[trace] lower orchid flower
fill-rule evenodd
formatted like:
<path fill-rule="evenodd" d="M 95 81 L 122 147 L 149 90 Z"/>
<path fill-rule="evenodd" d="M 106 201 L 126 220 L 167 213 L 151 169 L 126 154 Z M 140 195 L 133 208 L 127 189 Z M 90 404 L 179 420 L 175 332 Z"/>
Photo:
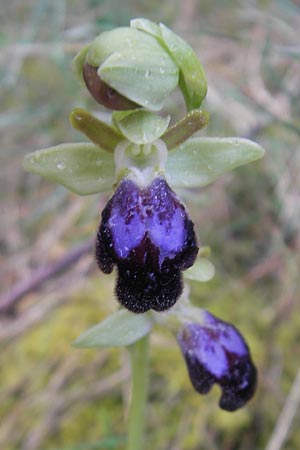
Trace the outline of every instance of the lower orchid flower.
<path fill-rule="evenodd" d="M 249 349 L 244 339 L 237 329 L 232 325 L 219 319 L 205 310 L 202 315 L 202 321 L 198 322 L 186 322 L 177 334 L 177 339 L 186 362 L 190 378 L 195 390 L 202 394 L 208 393 L 211 389 L 214 383 L 219 384 L 222 390 L 222 394 L 219 404 L 222 409 L 229 411 L 234 411 L 242 407 L 254 394 L 257 382 L 257 371 L 252 361 Z"/>

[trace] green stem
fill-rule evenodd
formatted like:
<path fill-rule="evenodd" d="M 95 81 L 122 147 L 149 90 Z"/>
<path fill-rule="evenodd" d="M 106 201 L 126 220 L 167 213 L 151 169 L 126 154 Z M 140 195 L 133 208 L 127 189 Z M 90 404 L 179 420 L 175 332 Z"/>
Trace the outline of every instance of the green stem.
<path fill-rule="evenodd" d="M 130 405 L 128 423 L 128 443 L 127 450 L 144 450 L 144 434 L 147 398 L 148 390 L 149 376 L 148 371 L 149 367 L 148 363 L 149 357 L 149 335 L 147 335 L 135 343 L 130 348 L 131 365 L 132 375 L 131 400 Z"/>

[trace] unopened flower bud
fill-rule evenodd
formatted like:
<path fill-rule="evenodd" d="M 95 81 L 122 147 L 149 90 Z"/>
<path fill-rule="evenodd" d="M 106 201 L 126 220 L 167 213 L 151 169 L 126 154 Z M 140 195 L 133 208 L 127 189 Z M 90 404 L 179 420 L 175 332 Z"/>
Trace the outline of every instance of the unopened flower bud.
<path fill-rule="evenodd" d="M 131 27 L 123 27 L 101 33 L 93 42 L 82 50 L 74 59 L 74 67 L 80 81 L 84 81 L 91 94 L 102 105 L 113 110 L 132 109 L 143 107 L 150 110 L 161 110 L 164 101 L 177 86 L 181 89 L 188 109 L 199 108 L 206 94 L 206 80 L 201 64 L 190 46 L 169 29 L 162 24 L 158 25 L 145 19 L 136 19 L 131 22 Z"/>
<path fill-rule="evenodd" d="M 107 84 L 103 82 L 97 72 L 98 68 L 93 66 L 86 62 L 85 62 L 83 66 L 83 77 L 87 88 L 96 101 L 107 108 L 113 110 L 130 110 L 136 108 L 140 106 L 129 100 Z"/>

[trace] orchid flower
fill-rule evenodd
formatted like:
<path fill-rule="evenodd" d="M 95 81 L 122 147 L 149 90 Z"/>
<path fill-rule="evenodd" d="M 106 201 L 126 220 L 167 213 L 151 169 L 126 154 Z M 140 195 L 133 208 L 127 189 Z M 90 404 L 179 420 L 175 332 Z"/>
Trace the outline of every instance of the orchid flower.
<path fill-rule="evenodd" d="M 156 316 L 151 311 L 172 313 L 173 307 L 183 292 L 183 271 L 188 279 L 206 281 L 214 275 L 213 266 L 202 254 L 192 220 L 185 206 L 176 193 L 176 189 L 200 188 L 211 183 L 228 171 L 262 157 L 264 150 L 257 144 L 244 138 L 192 137 L 207 124 L 210 115 L 202 108 L 208 87 L 204 71 L 197 56 L 188 44 L 164 25 L 144 19 L 133 19 L 129 26 L 101 33 L 92 43 L 83 48 L 74 60 L 75 73 L 80 83 L 85 85 L 97 103 L 112 111 L 109 123 L 78 107 L 69 115 L 72 126 L 83 133 L 91 142 L 65 143 L 28 154 L 24 161 L 24 169 L 61 184 L 79 195 L 112 192 L 103 212 L 96 239 L 96 259 L 102 272 L 110 273 L 117 267 L 116 297 L 125 310 L 120 310 L 79 337 L 75 344 L 82 347 L 117 345 L 131 345 L 150 332 Z M 214 382 L 219 383 L 223 391 L 220 406 L 228 410 L 238 409 L 252 396 L 256 382 L 256 372 L 246 343 L 236 328 L 204 312 L 201 321 L 181 324 L 177 331 L 177 339 L 187 363 L 188 370 L 195 389 L 201 393 L 207 393 Z M 177 123 L 170 125 L 171 117 L 156 114 L 162 109 L 164 102 L 177 87 L 181 90 L 187 110 L 186 115 Z"/>

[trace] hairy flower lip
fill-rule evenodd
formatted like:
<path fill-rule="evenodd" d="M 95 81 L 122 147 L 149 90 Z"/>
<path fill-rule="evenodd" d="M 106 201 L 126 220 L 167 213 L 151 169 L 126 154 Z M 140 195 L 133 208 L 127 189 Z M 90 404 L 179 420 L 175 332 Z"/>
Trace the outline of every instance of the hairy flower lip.
<path fill-rule="evenodd" d="M 101 270 L 105 273 L 110 273 L 116 264 L 118 271 L 118 277 L 116 287 L 116 296 L 122 305 L 133 312 L 142 313 L 150 309 L 162 311 L 172 307 L 182 292 L 182 277 L 181 272 L 189 267 L 194 263 L 198 250 L 192 221 L 190 220 L 184 207 L 177 196 L 171 189 L 163 177 L 157 177 L 146 187 L 139 187 L 132 179 L 124 178 L 102 212 L 102 221 L 98 232 L 96 244 L 96 259 Z"/>
<path fill-rule="evenodd" d="M 207 394 L 215 383 L 220 385 L 222 393 L 218 406 L 227 411 L 234 411 L 244 406 L 246 402 L 252 398 L 255 392 L 257 383 L 257 371 L 252 361 L 249 348 L 244 339 L 237 329 L 232 325 L 219 319 L 206 311 L 203 316 L 203 323 L 199 323 L 187 322 L 177 335 L 177 339 L 182 352 L 185 359 L 188 371 L 192 384 L 196 391 L 202 394 Z"/>

